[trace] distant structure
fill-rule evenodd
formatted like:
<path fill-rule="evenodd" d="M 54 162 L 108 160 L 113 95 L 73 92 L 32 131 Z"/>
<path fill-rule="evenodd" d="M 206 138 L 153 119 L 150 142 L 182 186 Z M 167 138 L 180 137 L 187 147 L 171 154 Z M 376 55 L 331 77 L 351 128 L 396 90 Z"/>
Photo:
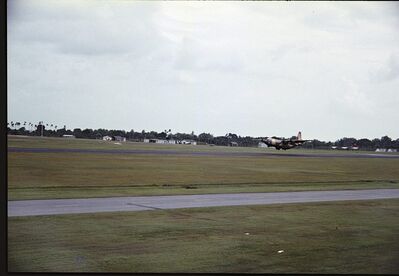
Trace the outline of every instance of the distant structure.
<path fill-rule="evenodd" d="M 167 140 L 163 139 L 144 139 L 143 143 L 148 143 L 165 144 L 176 144 L 176 140 L 171 139 Z"/>
<path fill-rule="evenodd" d="M 334 150 L 339 150 L 337 149 L 346 150 L 359 150 L 359 147 L 357 145 L 353 145 L 349 147 L 345 146 L 340 147 L 336 146 L 331 146 L 331 149 Z"/>
<path fill-rule="evenodd" d="M 102 140 L 107 141 L 112 141 L 112 137 L 110 136 L 104 136 L 103 135 Z"/>
<path fill-rule="evenodd" d="M 180 140 L 166 139 L 149 139 L 147 138 L 143 140 L 144 143 L 148 143 L 165 144 L 176 144 L 193 145 L 197 145 L 197 142 L 193 140 L 184 140 L 178 141 Z"/>
<path fill-rule="evenodd" d="M 124 142 L 126 141 L 126 138 L 121 136 L 112 136 L 112 139 L 113 141 Z"/>
<path fill-rule="evenodd" d="M 384 148 L 378 148 L 374 151 L 377 152 L 385 152 L 388 150 Z"/>
<path fill-rule="evenodd" d="M 181 140 L 183 141 L 179 141 L 178 144 L 195 145 L 197 145 L 197 142 L 193 140 Z"/>
<path fill-rule="evenodd" d="M 72 135 L 65 134 L 61 136 L 64 138 L 75 138 L 75 136 L 73 135 Z"/>
<path fill-rule="evenodd" d="M 398 151 L 397 149 L 387 148 L 389 149 L 383 148 L 378 148 L 374 151 L 377 152 L 398 152 Z"/>
<path fill-rule="evenodd" d="M 233 146 L 231 147 L 236 146 L 234 147 L 238 146 L 238 143 L 237 142 L 229 142 L 229 146 Z"/>
<path fill-rule="evenodd" d="M 261 142 L 259 142 L 258 145 L 258 147 L 263 148 L 267 148 L 268 147 L 265 143 Z"/>

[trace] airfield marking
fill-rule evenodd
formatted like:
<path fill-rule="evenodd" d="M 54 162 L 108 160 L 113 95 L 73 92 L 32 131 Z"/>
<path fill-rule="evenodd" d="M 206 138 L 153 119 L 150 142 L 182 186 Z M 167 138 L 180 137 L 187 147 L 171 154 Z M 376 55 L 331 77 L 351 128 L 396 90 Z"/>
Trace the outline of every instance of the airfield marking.
<path fill-rule="evenodd" d="M 140 204 L 131 203 L 127 203 L 127 205 L 129 205 L 141 207 L 147 208 L 155 210 L 162 210 L 164 209 L 156 207 L 148 206 Z"/>
<path fill-rule="evenodd" d="M 331 201 L 364 200 L 399 198 L 399 189 L 371 189 L 369 190 L 356 190 L 322 191 L 288 192 L 258 193 L 216 194 L 186 195 L 161 196 L 120 197 L 100 198 L 70 199 L 32 200 L 8 201 L 8 217 L 46 215 L 69 214 L 126 211 L 146 211 L 151 210 L 208 207 L 228 206 L 251 205 L 260 205 L 294 203 L 326 202 Z"/>
<path fill-rule="evenodd" d="M 204 156 L 235 156 L 239 157 L 254 156 L 262 157 L 262 156 L 285 157 L 304 157 L 327 158 L 399 158 L 399 154 L 377 154 L 365 153 L 341 154 L 325 153 L 321 154 L 313 153 L 284 153 L 258 152 L 231 152 L 211 151 L 207 152 L 191 151 L 158 150 L 133 150 L 111 149 L 76 149 L 54 148 L 30 148 L 8 147 L 8 152 L 17 152 L 40 153 L 82 153 L 105 154 L 141 154 L 172 155 L 181 155 Z"/>

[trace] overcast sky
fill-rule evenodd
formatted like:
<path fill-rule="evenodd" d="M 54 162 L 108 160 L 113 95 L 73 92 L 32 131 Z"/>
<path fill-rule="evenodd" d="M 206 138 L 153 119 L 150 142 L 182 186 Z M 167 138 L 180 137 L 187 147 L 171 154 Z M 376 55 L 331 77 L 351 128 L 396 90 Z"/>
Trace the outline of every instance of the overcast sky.
<path fill-rule="evenodd" d="M 387 135 L 395 139 L 399 137 L 399 4 L 395 2 L 213 2 L 70 1 L 8 0 L 8 121 L 25 121 L 35 123 L 41 120 L 69 128 L 103 128 L 142 131 L 172 129 L 172 133 L 181 132 L 210 133 L 214 135 L 223 135 L 229 132 L 244 136 L 293 136 L 301 129 L 304 139 L 335 140 L 343 137 L 374 138 Z"/>

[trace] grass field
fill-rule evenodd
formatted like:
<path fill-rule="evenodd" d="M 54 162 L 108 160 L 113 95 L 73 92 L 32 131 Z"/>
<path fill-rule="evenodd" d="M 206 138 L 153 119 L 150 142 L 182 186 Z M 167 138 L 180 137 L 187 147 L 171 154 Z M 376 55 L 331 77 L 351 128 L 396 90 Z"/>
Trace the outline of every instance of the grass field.
<path fill-rule="evenodd" d="M 399 200 L 386 200 L 354 201 L 324 203 L 246 206 L 148 211 L 26 217 L 9 217 L 8 222 L 8 271 L 13 272 L 223 272 L 302 273 L 399 273 L 398 259 L 399 255 Z M 386 188 L 399 188 L 399 159 L 343 158 L 310 158 L 285 156 L 283 151 L 280 156 L 221 156 L 113 154 L 8 152 L 8 200 L 149 195 L 223 193 Z M 185 151 L 266 152 L 272 149 L 171 145 L 154 145 L 139 143 L 124 143 L 120 145 L 95 140 L 9 137 L 8 147 L 115 149 L 132 149 Z M 296 149 L 286 152 L 311 153 L 311 151 Z M 320 153 L 331 151 L 312 151 Z"/>
<path fill-rule="evenodd" d="M 70 139 L 66 138 L 44 137 L 31 136 L 31 137 L 24 136 L 8 135 L 8 147 L 49 148 L 87 149 L 138 150 L 170 150 L 188 152 L 210 152 L 214 151 L 231 152 L 271 152 L 283 155 L 295 152 L 304 154 L 309 153 L 323 153 L 346 154 L 351 154 L 355 155 L 365 153 L 361 151 L 329 150 L 317 150 L 294 148 L 287 151 L 278 151 L 272 148 L 242 147 L 213 146 L 205 145 L 177 145 L 159 144 L 132 142 L 125 142 L 118 144 L 114 141 L 108 141 L 88 139 Z M 395 155 L 399 155 L 397 151 L 396 153 L 379 153 L 377 154 Z M 369 154 L 374 152 L 365 152 Z"/>
<path fill-rule="evenodd" d="M 256 192 L 347 189 L 390 188 L 399 188 L 399 159 L 341 158 L 315 158 L 256 156 L 251 157 L 235 156 L 219 156 L 163 155 L 66 153 L 28 153 L 8 152 L 8 196 L 10 200 L 26 199 L 94 197 L 133 195 L 199 194 L 204 193 Z M 87 148 L 113 148 L 119 145 L 92 140 L 45 138 L 20 138 L 10 137 L 8 146 L 30 147 Z M 175 145 L 152 145 L 141 143 L 127 143 L 120 146 L 130 149 L 170 149 L 182 151 L 199 151 L 203 150 L 222 151 L 267 151 L 266 149 Z M 305 150 L 296 150 L 296 152 L 309 152 Z"/>
<path fill-rule="evenodd" d="M 291 273 L 399 273 L 398 259 L 399 255 L 399 200 L 375 200 L 346 202 L 206 208 L 155 211 L 107 213 L 9 218 L 8 250 L 9 258 L 9 271 L 54 272 L 212 272 Z"/>

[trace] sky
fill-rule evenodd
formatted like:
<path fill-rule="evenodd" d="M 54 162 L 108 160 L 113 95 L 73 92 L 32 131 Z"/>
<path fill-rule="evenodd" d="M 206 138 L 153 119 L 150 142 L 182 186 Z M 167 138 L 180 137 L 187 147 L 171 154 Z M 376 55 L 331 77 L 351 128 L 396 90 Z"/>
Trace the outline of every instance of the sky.
<path fill-rule="evenodd" d="M 65 0 L 49 1 L 14 0 L 7 3 L 8 99 L 8 121 L 45 122 L 69 128 L 93 128 L 157 131 L 171 129 L 173 133 L 210 133 L 216 136 L 232 133 L 243 136 L 262 137 L 272 135 L 290 137 L 301 131 L 303 139 L 316 139 L 330 142 L 344 137 L 365 138 L 378 138 L 387 135 L 394 139 L 399 138 L 399 5 L 395 2 L 275 2 L 151 1 L 117 1 Z"/>

